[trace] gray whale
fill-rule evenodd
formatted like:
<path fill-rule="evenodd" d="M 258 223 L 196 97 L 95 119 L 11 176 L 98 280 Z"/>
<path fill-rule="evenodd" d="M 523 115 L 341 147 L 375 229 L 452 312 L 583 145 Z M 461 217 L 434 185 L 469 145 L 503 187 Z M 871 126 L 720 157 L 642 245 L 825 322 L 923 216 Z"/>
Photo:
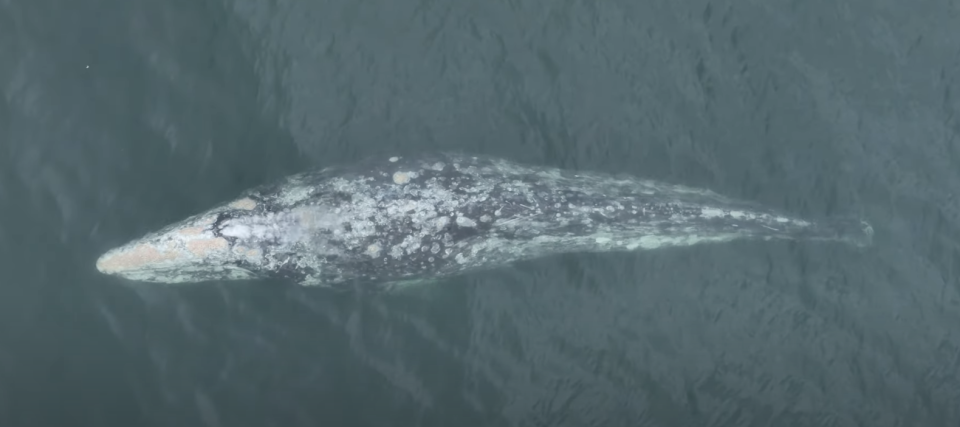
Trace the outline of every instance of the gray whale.
<path fill-rule="evenodd" d="M 182 283 L 279 277 L 304 285 L 343 286 L 367 283 L 375 286 L 446 277 L 561 253 L 639 250 L 746 239 L 781 239 L 839 241 L 865 247 L 871 243 L 873 231 L 869 224 L 858 219 L 805 220 L 704 190 L 631 177 L 530 166 L 490 157 L 442 153 L 413 157 L 375 158 L 355 164 L 293 175 L 277 183 L 250 190 L 236 200 L 171 225 L 103 254 L 96 263 L 100 272 L 138 281 L 165 283 Z"/>

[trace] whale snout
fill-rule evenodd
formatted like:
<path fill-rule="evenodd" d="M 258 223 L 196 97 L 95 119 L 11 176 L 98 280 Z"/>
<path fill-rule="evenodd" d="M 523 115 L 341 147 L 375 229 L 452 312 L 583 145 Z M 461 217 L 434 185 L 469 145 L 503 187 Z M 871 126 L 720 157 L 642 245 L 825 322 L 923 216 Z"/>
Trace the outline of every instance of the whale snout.
<path fill-rule="evenodd" d="M 204 218 L 199 221 L 190 221 L 169 227 L 160 233 L 149 235 L 108 251 L 97 259 L 96 268 L 102 273 L 139 281 L 161 283 L 171 283 L 192 282 L 225 279 L 240 279 L 253 277 L 252 273 L 237 266 L 236 261 L 247 253 L 235 250 L 225 238 L 215 235 L 210 228 L 211 219 Z"/>
<path fill-rule="evenodd" d="M 157 269 L 165 264 L 177 264 L 184 260 L 178 260 L 178 255 L 175 251 L 164 250 L 153 245 L 140 243 L 141 244 L 131 244 L 110 250 L 99 257 L 96 263 L 96 267 L 101 273 L 121 276 L 143 270 Z"/>

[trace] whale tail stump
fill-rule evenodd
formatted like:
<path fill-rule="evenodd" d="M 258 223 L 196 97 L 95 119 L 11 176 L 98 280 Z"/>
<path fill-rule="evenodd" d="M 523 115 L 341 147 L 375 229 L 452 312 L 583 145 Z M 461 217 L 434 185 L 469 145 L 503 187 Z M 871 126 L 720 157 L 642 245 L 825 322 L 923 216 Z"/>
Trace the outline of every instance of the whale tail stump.
<path fill-rule="evenodd" d="M 818 237 L 824 239 L 842 241 L 861 248 L 868 247 L 873 244 L 874 229 L 868 222 L 862 219 L 853 217 L 839 217 L 822 221 L 813 233 Z"/>

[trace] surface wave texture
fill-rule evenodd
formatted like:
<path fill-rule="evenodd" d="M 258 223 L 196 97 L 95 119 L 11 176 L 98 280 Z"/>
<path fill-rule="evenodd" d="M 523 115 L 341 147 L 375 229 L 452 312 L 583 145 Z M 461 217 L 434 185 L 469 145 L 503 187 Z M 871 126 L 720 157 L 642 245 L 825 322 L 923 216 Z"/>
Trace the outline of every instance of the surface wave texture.
<path fill-rule="evenodd" d="M 567 1 L 241 0 L 160 2 L 144 0 L 0 0 L 0 426 L 680 426 L 881 426 L 960 426 L 960 162 L 958 13 L 956 1 L 845 0 L 836 2 L 640 1 Z M 840 233 L 868 220 L 874 231 L 871 247 L 791 240 L 739 241 L 653 250 L 554 255 L 390 292 L 293 286 L 283 277 L 166 285 L 125 281 L 96 271 L 98 255 L 190 216 L 235 201 L 243 191 L 312 169 L 444 151 L 475 153 L 524 164 L 631 176 L 706 190 L 802 218 L 850 218 L 833 224 Z M 262 223 L 227 229 L 234 235 L 272 232 Z"/>

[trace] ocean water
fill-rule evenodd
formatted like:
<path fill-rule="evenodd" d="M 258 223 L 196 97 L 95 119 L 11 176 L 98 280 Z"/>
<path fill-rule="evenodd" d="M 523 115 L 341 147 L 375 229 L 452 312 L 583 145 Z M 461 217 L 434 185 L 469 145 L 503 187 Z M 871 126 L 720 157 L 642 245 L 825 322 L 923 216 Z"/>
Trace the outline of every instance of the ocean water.
<path fill-rule="evenodd" d="M 951 1 L 653 2 L 497 1 L 255 0 L 0 0 L 0 427 L 109 426 L 956 426 L 960 420 L 960 4 Z M 802 216 L 858 215 L 869 220 L 877 233 L 870 249 L 823 243 L 743 242 L 631 253 L 566 255 L 450 279 L 404 292 L 372 295 L 297 288 L 266 281 L 177 286 L 142 285 L 100 275 L 93 263 L 105 250 L 238 195 L 241 191 L 310 168 L 349 163 L 371 156 L 406 155 L 438 150 L 473 152 L 539 165 L 627 174 L 711 190 Z"/>

